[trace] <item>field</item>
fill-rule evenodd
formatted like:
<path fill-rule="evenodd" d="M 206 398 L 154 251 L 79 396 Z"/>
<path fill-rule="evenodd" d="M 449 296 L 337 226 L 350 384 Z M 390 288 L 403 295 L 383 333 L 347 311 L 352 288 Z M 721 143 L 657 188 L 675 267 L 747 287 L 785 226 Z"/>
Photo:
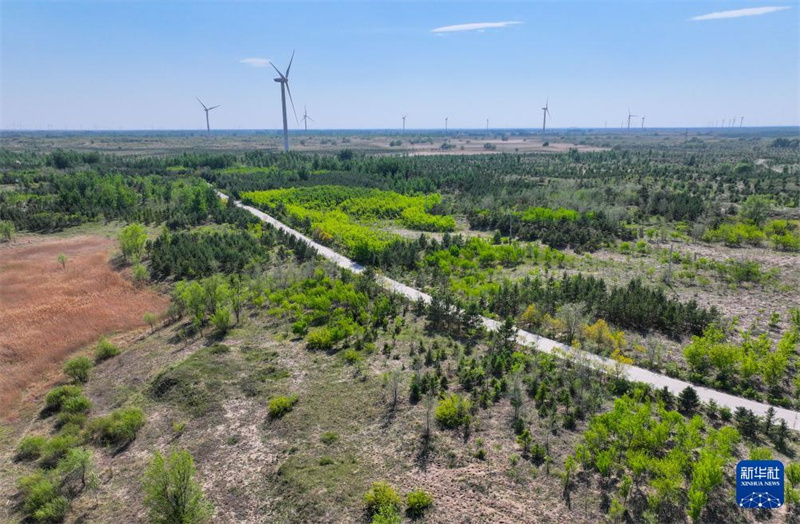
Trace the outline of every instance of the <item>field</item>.
<path fill-rule="evenodd" d="M 185 133 L 16 134 L 4 137 L 0 173 L 0 300 L 15 307 L 0 312 L 4 358 L 16 358 L 5 395 L 21 407 L 0 429 L 0 510 L 9 521 L 150 522 L 143 478 L 163 453 L 188 452 L 196 469 L 194 485 L 211 505 L 210 522 L 686 522 L 794 522 L 800 518 L 800 443 L 788 420 L 757 415 L 738 402 L 744 399 L 800 411 L 800 210 L 800 155 L 791 129 L 677 131 L 558 131 L 545 147 L 533 132 L 310 133 L 293 137 L 299 147 L 289 155 L 277 153 L 277 137 L 261 133 L 220 134 L 209 138 Z M 742 511 L 730 495 L 736 460 L 769 457 L 784 461 L 788 474 L 787 506 L 771 512 Z M 736 396 L 731 406 L 699 401 L 692 385 L 677 394 L 626 378 L 616 363 L 636 366 Z M 360 275 L 334 266 L 306 244 L 231 204 L 238 198 L 367 268 Z M 609 369 L 597 369 L 580 357 L 560 359 L 515 340 L 517 327 L 610 359 Z M 377 282 L 382 274 L 433 296 L 429 305 L 385 290 Z M 99 334 L 125 333 L 105 357 L 61 364 L 74 355 L 92 357 Z M 375 482 L 386 482 L 389 501 L 370 506 Z M 480 317 L 496 318 L 502 327 L 487 332 Z M 145 330 L 144 312 L 163 314 Z M 215 189 L 233 197 L 223 203 Z"/>
<path fill-rule="evenodd" d="M 0 402 L 3 419 L 13 414 L 21 398 L 35 397 L 41 390 L 41 382 L 51 382 L 64 359 L 77 349 L 97 341 L 100 335 L 110 335 L 144 326 L 144 312 L 163 313 L 168 301 L 152 291 L 137 289 L 109 264 L 115 241 L 102 236 L 82 235 L 62 238 L 22 237 L 14 243 L 0 245 L 0 323 L 3 327 L 0 337 L 0 361 L 3 365 L 0 380 Z M 64 267 L 59 264 L 58 256 L 63 254 L 68 258 Z"/>

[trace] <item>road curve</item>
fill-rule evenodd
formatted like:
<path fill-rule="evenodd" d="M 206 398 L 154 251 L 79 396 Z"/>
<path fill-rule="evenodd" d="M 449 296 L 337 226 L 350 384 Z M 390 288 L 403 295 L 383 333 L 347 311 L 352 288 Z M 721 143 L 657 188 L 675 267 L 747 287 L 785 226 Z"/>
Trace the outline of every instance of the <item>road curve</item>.
<path fill-rule="evenodd" d="M 559 342 L 522 330 L 517 330 L 517 341 L 521 344 L 561 358 L 568 358 L 579 363 L 611 373 L 615 373 L 632 381 L 645 383 L 655 388 L 661 389 L 665 387 L 676 396 L 687 386 L 693 386 L 703 403 L 713 400 L 721 407 L 726 407 L 734 410 L 740 406 L 751 410 L 758 415 L 763 416 L 771 406 L 775 409 L 775 419 L 784 419 L 790 428 L 800 432 L 800 412 L 779 407 L 739 397 L 670 377 L 639 367 L 620 363 L 607 358 L 567 346 Z M 365 270 L 363 266 L 300 233 L 267 214 L 255 208 L 236 201 L 237 206 L 248 211 L 263 221 L 303 241 L 318 251 L 318 253 L 338 266 L 359 273 Z M 379 281 L 385 289 L 402 295 L 414 301 L 421 299 L 427 303 L 432 299 L 429 295 L 385 276 L 377 276 Z M 483 325 L 490 331 L 496 330 L 501 324 L 497 321 L 482 316 Z M 217 192 L 220 197 L 227 200 L 225 193 Z"/>

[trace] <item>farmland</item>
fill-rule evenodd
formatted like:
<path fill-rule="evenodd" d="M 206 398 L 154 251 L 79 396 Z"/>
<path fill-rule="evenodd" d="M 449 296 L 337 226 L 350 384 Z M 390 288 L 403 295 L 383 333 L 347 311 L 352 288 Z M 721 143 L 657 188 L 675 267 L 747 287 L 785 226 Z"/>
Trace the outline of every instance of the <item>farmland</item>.
<path fill-rule="evenodd" d="M 517 343 L 513 334 L 520 327 L 586 351 L 752 400 L 798 410 L 797 356 L 800 343 L 800 153 L 778 131 L 705 134 L 590 134 L 553 139 L 553 147 L 474 154 L 394 154 L 374 149 L 393 136 L 309 137 L 308 149 L 284 154 L 248 147 L 255 137 L 217 137 L 213 143 L 197 137 L 116 136 L 126 155 L 90 143 L 97 137 L 14 137 L 0 155 L 0 321 L 5 322 L 3 373 L 18 378 L 5 396 L 37 382 L 21 400 L 21 415 L 2 422 L 0 489 L 9 518 L 51 519 L 148 522 L 141 472 L 155 465 L 154 452 L 190 451 L 214 522 L 380 522 L 381 514 L 426 522 L 507 521 L 754 522 L 756 516 L 737 507 L 731 496 L 734 463 L 741 458 L 771 456 L 796 471 L 797 435 L 776 417 L 699 401 L 691 387 L 675 395 L 574 360 L 562 360 Z M 232 205 L 237 198 L 366 267 L 360 275 L 334 267 L 307 245 Z M 382 274 L 432 295 L 431 304 L 410 301 L 380 288 Z M 763 523 L 797 519 L 800 476 L 789 487 L 787 508 L 757 516 Z M 81 486 L 69 469 L 79 457 L 99 481 Z M 482 328 L 481 315 L 501 322 L 495 333 Z M 30 332 L 32 316 L 43 329 Z M 214 190 L 232 195 L 225 203 Z"/>

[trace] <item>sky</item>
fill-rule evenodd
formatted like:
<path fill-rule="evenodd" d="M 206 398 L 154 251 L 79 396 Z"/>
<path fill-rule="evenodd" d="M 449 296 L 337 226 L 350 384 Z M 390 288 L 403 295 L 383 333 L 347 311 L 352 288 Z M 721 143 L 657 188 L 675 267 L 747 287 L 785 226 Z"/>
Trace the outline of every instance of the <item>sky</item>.
<path fill-rule="evenodd" d="M 299 119 L 307 106 L 310 129 L 391 129 L 400 127 L 405 113 L 409 129 L 440 129 L 448 116 L 450 128 L 483 128 L 488 117 L 491 128 L 540 128 L 543 105 L 549 101 L 549 128 L 620 126 L 630 112 L 638 116 L 631 122 L 649 127 L 701 127 L 744 116 L 744 125 L 800 125 L 800 1 L 772 0 L 734 1 L 620 0 L 480 2 L 428 1 L 289 2 L 267 1 L 58 1 L 4 0 L 0 3 L 0 129 L 204 129 L 205 115 L 195 96 L 208 105 L 222 105 L 210 113 L 212 129 L 279 129 L 281 125 L 280 87 L 270 61 L 284 71 L 294 49 L 296 53 L 288 81 Z M 290 107 L 290 128 L 303 127 L 294 120 Z"/>

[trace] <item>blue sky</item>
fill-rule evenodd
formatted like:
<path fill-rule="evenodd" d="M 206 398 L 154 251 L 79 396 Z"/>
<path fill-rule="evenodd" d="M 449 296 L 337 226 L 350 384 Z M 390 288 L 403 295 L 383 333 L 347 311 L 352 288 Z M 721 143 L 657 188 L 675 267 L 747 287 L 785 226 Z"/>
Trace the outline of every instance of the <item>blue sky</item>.
<path fill-rule="evenodd" d="M 689 1 L 394 2 L 231 2 L 7 1 L 0 2 L 0 127 L 38 129 L 203 129 L 204 113 L 194 97 L 223 106 L 211 113 L 212 129 L 277 129 L 280 125 L 280 86 L 273 81 L 274 70 L 241 62 L 246 58 L 271 59 L 284 70 L 293 49 L 297 52 L 289 80 L 299 116 L 307 104 L 312 128 L 393 128 L 401 125 L 400 115 L 408 113 L 408 128 L 440 128 L 448 115 L 450 128 L 480 128 L 488 117 L 492 127 L 540 127 L 542 106 L 549 96 L 553 127 L 618 127 L 628 111 L 645 116 L 647 127 L 707 126 L 712 121 L 743 116 L 745 125 L 799 125 L 800 117 L 800 1 Z M 518 22 L 495 27 L 433 31 L 449 25 Z M 720 12 L 701 21 L 692 18 Z"/>

